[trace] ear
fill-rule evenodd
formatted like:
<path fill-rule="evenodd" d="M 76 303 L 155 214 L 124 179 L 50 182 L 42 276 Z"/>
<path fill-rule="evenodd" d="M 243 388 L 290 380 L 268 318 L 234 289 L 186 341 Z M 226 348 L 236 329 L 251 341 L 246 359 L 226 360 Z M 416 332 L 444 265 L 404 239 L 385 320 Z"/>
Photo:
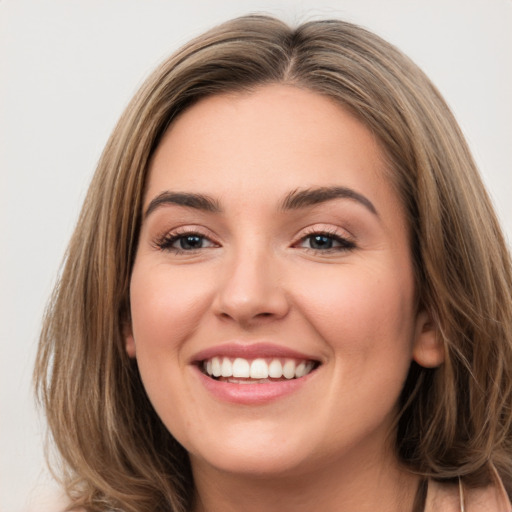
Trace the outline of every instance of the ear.
<path fill-rule="evenodd" d="M 445 349 L 437 328 L 429 315 L 425 310 L 418 313 L 416 321 L 416 331 L 413 349 L 413 360 L 421 366 L 428 368 L 434 368 L 439 366 L 445 361 Z"/>
<path fill-rule="evenodd" d="M 127 353 L 130 358 L 136 358 L 136 347 L 133 332 L 132 326 L 130 321 L 128 321 L 124 324 L 123 331 L 123 335 L 125 343 L 125 349 Z"/>

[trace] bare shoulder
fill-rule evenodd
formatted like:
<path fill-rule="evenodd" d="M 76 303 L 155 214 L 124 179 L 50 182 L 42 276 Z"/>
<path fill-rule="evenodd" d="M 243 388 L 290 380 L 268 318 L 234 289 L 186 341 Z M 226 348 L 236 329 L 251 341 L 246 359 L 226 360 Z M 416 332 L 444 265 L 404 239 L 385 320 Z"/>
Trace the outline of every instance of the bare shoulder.
<path fill-rule="evenodd" d="M 456 484 L 449 484 L 441 483 L 431 480 L 429 483 L 425 512 L 436 512 L 441 510 L 445 512 L 512 512 L 512 506 L 503 486 L 499 480 L 486 487 L 476 488 L 461 487 Z"/>
<path fill-rule="evenodd" d="M 499 485 L 491 485 L 481 489 L 469 489 L 465 491 L 465 500 L 467 512 L 512 512 L 512 506 L 504 490 L 501 489 Z"/>

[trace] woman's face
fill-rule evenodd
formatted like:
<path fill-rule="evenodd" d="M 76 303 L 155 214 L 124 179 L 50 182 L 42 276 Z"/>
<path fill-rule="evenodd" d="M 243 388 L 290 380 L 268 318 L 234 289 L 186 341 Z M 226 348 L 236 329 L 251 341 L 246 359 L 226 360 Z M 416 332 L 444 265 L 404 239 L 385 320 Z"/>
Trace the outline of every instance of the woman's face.
<path fill-rule="evenodd" d="M 174 122 L 162 140 L 151 163 L 138 249 L 131 279 L 131 325 L 127 328 L 126 345 L 129 355 L 136 358 L 147 394 L 166 427 L 190 453 L 193 466 L 249 474 L 291 473 L 339 464 L 393 457 L 387 449 L 398 398 L 412 358 L 427 353 L 434 337 L 424 314 L 417 314 L 407 225 L 400 202 L 386 175 L 384 158 L 375 137 L 361 123 L 334 102 L 315 93 L 290 86 L 272 85 L 247 93 L 209 97 L 189 109 Z"/>

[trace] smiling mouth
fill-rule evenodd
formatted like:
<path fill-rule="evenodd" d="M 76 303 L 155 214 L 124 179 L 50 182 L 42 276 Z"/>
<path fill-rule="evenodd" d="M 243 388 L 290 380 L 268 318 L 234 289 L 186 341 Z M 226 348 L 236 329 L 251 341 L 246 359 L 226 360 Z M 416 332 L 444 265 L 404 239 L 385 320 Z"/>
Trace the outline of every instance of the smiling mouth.
<path fill-rule="evenodd" d="M 212 379 L 229 383 L 244 384 L 266 383 L 280 381 L 285 381 L 302 378 L 309 374 L 317 368 L 320 363 L 316 361 L 286 358 L 261 358 L 247 359 L 239 357 L 233 358 L 220 356 L 216 356 L 200 362 L 199 366 L 202 372 Z"/>

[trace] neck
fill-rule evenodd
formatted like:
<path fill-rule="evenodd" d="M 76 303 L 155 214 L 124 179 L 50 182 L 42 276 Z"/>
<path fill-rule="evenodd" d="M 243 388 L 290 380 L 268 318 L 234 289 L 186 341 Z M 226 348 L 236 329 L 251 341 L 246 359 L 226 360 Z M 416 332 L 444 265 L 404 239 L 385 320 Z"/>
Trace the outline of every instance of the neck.
<path fill-rule="evenodd" d="M 309 512 L 313 510 L 321 510 L 325 512 L 373 512 L 377 509 L 381 512 L 412 511 L 419 478 L 400 466 L 394 459 L 385 463 L 377 463 L 375 458 L 371 461 L 358 461 L 354 464 L 346 464 L 346 461 L 336 461 L 321 468 L 316 467 L 306 471 L 297 471 L 274 475 L 234 474 L 216 469 L 203 463 L 193 463 L 193 469 L 196 486 L 196 504 L 193 512 L 259 512 L 263 509 L 267 512 Z"/>

